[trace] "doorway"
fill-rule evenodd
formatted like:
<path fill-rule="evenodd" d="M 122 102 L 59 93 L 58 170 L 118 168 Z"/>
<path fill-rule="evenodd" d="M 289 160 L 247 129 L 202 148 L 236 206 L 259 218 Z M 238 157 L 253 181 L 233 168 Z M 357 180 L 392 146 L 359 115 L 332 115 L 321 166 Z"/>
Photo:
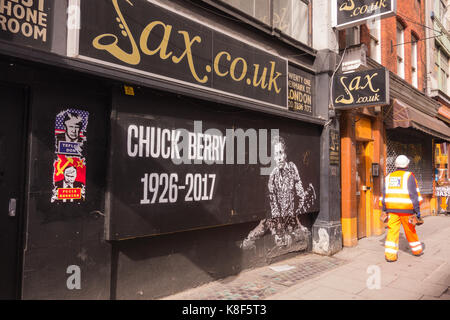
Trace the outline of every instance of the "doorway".
<path fill-rule="evenodd" d="M 367 143 L 359 141 L 357 141 L 356 146 L 356 191 L 357 213 L 357 238 L 359 239 L 363 238 L 367 236 L 366 229 L 366 208 L 367 202 L 366 198 L 366 193 L 368 186 L 367 180 L 366 157 L 366 147 Z"/>
<path fill-rule="evenodd" d="M 0 83 L 0 94 L 1 98 L 0 107 L 0 252 L 1 256 L 0 271 L 0 299 L 16 299 L 20 297 L 21 268 L 22 248 L 21 226 L 24 218 L 25 169 L 26 133 L 26 109 L 27 93 L 26 88 Z"/>

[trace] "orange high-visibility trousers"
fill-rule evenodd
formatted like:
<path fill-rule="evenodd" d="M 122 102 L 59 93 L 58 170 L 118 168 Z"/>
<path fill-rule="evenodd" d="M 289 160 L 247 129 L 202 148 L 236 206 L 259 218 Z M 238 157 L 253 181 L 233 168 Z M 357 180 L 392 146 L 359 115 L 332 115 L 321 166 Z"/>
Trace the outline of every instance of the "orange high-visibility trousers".
<path fill-rule="evenodd" d="M 403 225 L 406 237 L 408 241 L 413 254 L 416 255 L 420 255 L 423 251 L 422 247 L 415 229 L 415 226 L 409 223 L 410 214 L 393 213 L 389 213 L 388 229 L 388 233 L 386 238 L 385 247 L 385 254 L 386 260 L 391 261 L 397 261 L 398 246 L 399 240 L 400 225 Z"/>

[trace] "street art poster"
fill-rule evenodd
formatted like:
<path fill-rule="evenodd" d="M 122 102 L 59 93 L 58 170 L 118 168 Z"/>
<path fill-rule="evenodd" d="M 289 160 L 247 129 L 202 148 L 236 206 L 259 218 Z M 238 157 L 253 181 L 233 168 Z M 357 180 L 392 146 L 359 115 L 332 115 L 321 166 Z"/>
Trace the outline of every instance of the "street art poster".
<path fill-rule="evenodd" d="M 87 141 L 87 129 L 89 113 L 86 111 L 75 109 L 67 109 L 57 114 L 55 125 L 55 159 L 53 165 L 54 169 L 53 180 L 53 189 L 51 202 L 80 202 L 85 200 L 86 192 L 86 158 L 85 145 Z"/>
<path fill-rule="evenodd" d="M 89 112 L 75 109 L 69 109 L 59 113 L 56 117 L 55 133 L 56 149 L 56 154 L 61 154 L 78 156 L 82 156 L 82 151 L 83 145 L 86 141 L 86 133 L 88 122 Z"/>
<path fill-rule="evenodd" d="M 279 251 L 296 251 L 303 250 L 307 248 L 310 232 L 306 227 L 302 225 L 299 219 L 299 215 L 305 214 L 314 205 L 317 200 L 317 196 L 313 183 L 305 185 L 301 178 L 296 164 L 288 158 L 288 149 L 285 141 L 282 137 L 278 136 L 272 140 L 273 154 L 276 165 L 271 172 L 267 184 L 270 203 L 270 217 L 262 220 L 260 222 L 239 245 L 240 248 L 247 250 L 255 248 L 255 242 L 269 232 L 273 237 L 275 246 L 269 250 L 269 255 L 276 256 L 283 253 Z"/>
<path fill-rule="evenodd" d="M 75 157 L 71 157 L 63 155 L 57 155 L 57 159 L 54 163 L 54 176 L 53 174 L 54 187 L 52 199 L 52 202 L 57 201 L 68 201 L 72 202 L 77 201 L 84 201 L 86 190 L 85 186 L 86 184 L 86 166 L 84 158 Z"/>
<path fill-rule="evenodd" d="M 264 116 L 251 112 L 237 112 L 219 104 L 211 108 L 192 99 L 153 95 L 141 91 L 131 98 L 118 91 L 112 100 L 114 110 L 111 126 L 111 150 L 108 179 L 110 194 L 105 206 L 109 218 L 105 221 L 107 240 L 119 240 L 217 226 L 251 222 L 246 231 L 235 241 L 242 242 L 249 235 L 248 239 L 239 250 L 246 250 L 262 242 L 269 246 L 277 244 L 279 248 L 306 248 L 314 215 L 319 211 L 320 187 L 320 127 L 305 123 L 299 126 L 297 121 Z M 251 231 L 259 222 L 261 227 Z M 190 108 L 179 108 L 181 103 Z"/>

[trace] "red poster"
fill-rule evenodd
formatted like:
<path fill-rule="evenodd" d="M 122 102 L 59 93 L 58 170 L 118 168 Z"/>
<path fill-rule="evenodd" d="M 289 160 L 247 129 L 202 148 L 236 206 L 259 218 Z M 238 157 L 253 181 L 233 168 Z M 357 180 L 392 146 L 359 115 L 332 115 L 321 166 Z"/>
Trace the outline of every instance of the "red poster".
<path fill-rule="evenodd" d="M 86 174 L 86 166 L 83 158 L 66 156 L 67 155 L 57 155 L 57 160 L 54 161 L 54 176 L 53 174 L 54 187 L 52 201 L 59 200 L 74 200 L 72 199 L 84 200 L 85 196 Z"/>

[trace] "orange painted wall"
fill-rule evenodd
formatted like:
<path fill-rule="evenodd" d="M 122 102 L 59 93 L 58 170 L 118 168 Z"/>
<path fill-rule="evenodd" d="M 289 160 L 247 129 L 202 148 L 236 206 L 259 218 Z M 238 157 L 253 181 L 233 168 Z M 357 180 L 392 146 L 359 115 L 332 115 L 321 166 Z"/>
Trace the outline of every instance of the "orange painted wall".
<path fill-rule="evenodd" d="M 344 246 L 353 246 L 357 244 L 357 221 L 356 196 L 355 172 L 356 164 L 356 153 L 354 141 L 355 141 L 354 118 L 353 112 L 348 111 L 342 113 L 340 120 L 341 132 L 341 216 L 343 243 Z"/>

